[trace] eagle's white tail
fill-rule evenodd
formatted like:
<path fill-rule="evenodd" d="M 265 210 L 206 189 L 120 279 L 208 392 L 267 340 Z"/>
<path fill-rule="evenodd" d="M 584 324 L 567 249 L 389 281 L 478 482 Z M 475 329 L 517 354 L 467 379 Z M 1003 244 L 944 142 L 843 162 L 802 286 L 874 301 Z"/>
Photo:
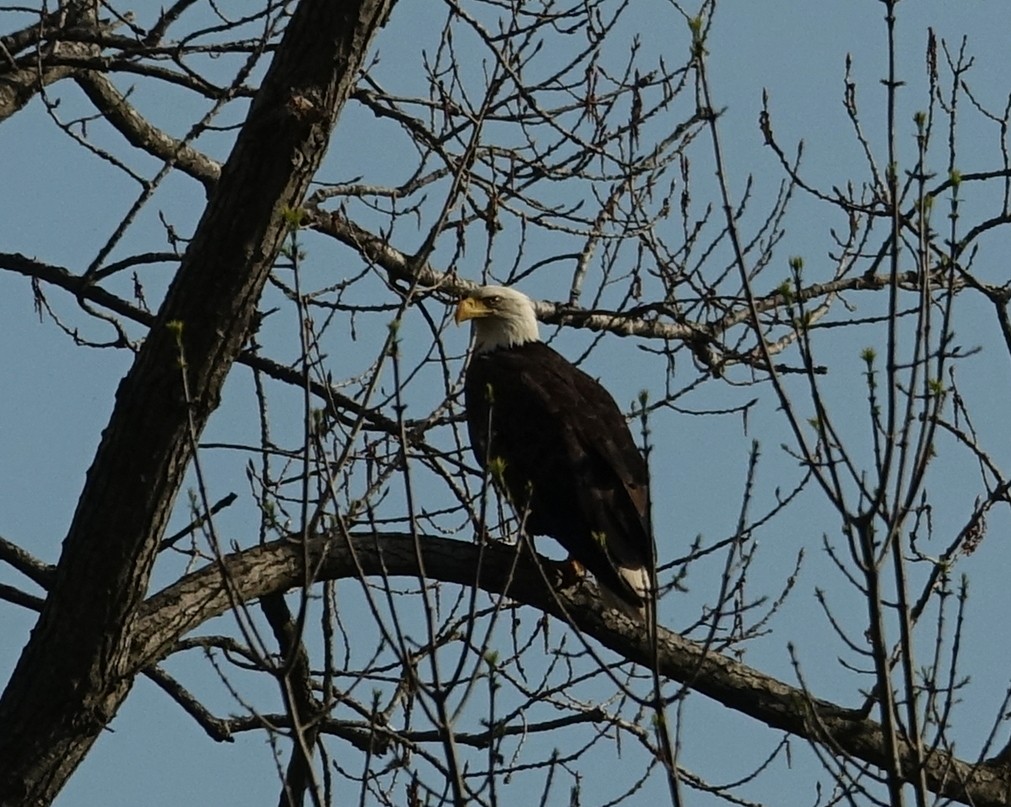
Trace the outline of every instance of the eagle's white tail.
<path fill-rule="evenodd" d="M 651 601 L 651 576 L 649 570 L 645 567 L 634 568 L 621 566 L 617 566 L 616 570 L 620 576 L 643 600 L 648 605 Z M 604 602 L 610 607 L 624 614 L 634 621 L 643 622 L 647 619 L 647 610 L 646 605 L 639 607 L 634 606 L 604 586 L 600 586 Z"/>
<path fill-rule="evenodd" d="M 637 568 L 619 566 L 617 569 L 620 577 L 644 600 L 649 600 L 652 585 L 650 572 L 645 566 Z"/>

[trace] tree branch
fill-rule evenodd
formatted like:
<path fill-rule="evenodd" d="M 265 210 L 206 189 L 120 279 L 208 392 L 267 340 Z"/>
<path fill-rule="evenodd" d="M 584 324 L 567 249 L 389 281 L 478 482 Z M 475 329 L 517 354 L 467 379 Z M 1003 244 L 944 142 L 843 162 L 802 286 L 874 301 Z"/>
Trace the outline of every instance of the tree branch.
<path fill-rule="evenodd" d="M 312 539 L 307 547 L 295 542 L 274 543 L 235 553 L 191 574 L 150 598 L 142 607 L 129 661 L 133 673 L 160 661 L 180 637 L 233 606 L 233 596 L 245 602 L 303 586 L 307 559 L 318 581 L 380 575 L 418 578 L 420 557 L 430 579 L 462 585 L 475 585 L 488 593 L 505 595 L 562 619 L 568 617 L 576 628 L 626 659 L 647 667 L 652 664 L 652 650 L 645 635 L 619 614 L 603 606 L 595 587 L 587 583 L 568 589 L 548 591 L 531 559 L 515 557 L 515 547 L 502 544 L 477 545 L 430 535 L 420 536 L 417 541 L 405 534 L 359 534 L 347 538 L 331 535 Z M 659 632 L 659 673 L 758 721 L 882 768 L 887 764 L 888 744 L 881 725 L 864 717 L 861 711 L 814 698 L 810 694 L 662 628 Z M 993 762 L 974 764 L 937 751 L 926 759 L 926 779 L 933 792 L 978 807 L 1004 807 L 1011 798 L 1011 767 Z M 904 777 L 911 781 L 915 775 L 909 744 L 897 737 Z"/>
<path fill-rule="evenodd" d="M 131 689 L 135 671 L 126 672 L 135 613 L 143 601 L 157 549 L 199 436 L 211 412 L 217 407 L 224 380 L 244 345 L 263 286 L 290 226 L 285 211 L 299 207 L 326 150 L 336 117 L 351 91 L 374 34 L 385 21 L 393 0 L 335 4 L 325 0 L 303 0 L 296 8 L 163 305 L 133 365 L 117 391 L 116 405 L 90 470 L 56 570 L 56 578 L 37 625 L 0 700 L 0 804 L 49 805 Z"/>

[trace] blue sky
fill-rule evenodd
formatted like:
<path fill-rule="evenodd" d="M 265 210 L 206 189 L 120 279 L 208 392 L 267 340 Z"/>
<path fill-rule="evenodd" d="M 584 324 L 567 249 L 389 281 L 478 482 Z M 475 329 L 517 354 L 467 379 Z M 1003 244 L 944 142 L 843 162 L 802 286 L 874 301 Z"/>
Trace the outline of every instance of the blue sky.
<path fill-rule="evenodd" d="M 776 132 L 786 147 L 805 141 L 804 176 L 822 189 L 868 177 L 841 102 L 845 59 L 851 54 L 862 118 L 877 160 L 884 163 L 885 32 L 878 0 L 830 0 L 813 10 L 809 0 L 725 0 L 719 6 L 707 48 L 733 197 L 739 201 L 751 174 L 758 198 L 774 193 L 782 177 L 756 126 L 765 89 Z M 40 323 L 27 279 L 0 272 L 0 458 L 0 534 L 53 563 L 130 355 L 122 350 L 78 348 L 48 320 Z M 275 800 L 277 785 L 271 750 L 259 734 L 217 747 L 155 687 L 143 679 L 56 803 L 61 807 L 93 805 L 259 804 Z M 38 101 L 0 126 L 0 247 L 82 272 L 135 198 L 138 188 L 99 160 L 84 157 L 57 131 Z M 755 506 L 758 510 L 800 477 L 796 464 L 778 448 L 787 437 L 780 411 L 766 390 L 709 388 L 683 402 L 686 410 L 729 405 L 762 394 L 745 430 L 740 418 L 664 413 L 653 423 L 658 450 L 653 471 L 666 490 L 657 522 L 673 527 L 660 556 L 674 557 L 698 533 L 713 542 L 734 532 L 751 439 L 763 443 Z M 814 496 L 755 537 L 762 553 L 749 578 L 753 596 L 776 596 L 802 547 L 807 559 L 790 607 L 775 618 L 770 635 L 752 644 L 746 662 L 791 682 L 796 681 L 785 644 L 791 640 L 816 695 L 844 700 L 855 696 L 835 657 L 841 650 L 815 605 L 813 589 L 823 586 L 855 626 L 862 618 L 820 549 L 821 535 L 838 529 L 823 503 Z M 899 75 L 898 152 L 907 162 L 914 154 L 912 114 L 926 107 L 923 64 L 928 27 L 957 49 L 963 36 L 976 65 L 966 77 L 979 103 L 999 113 L 1011 93 L 1011 53 L 1005 43 L 1011 12 L 1004 3 L 925 0 L 898 4 Z M 982 614 L 1006 612 L 1005 513 L 991 518 L 989 541 L 957 569 L 971 578 L 972 594 L 964 654 L 975 685 L 965 690 L 956 728 L 970 756 L 1003 696 L 1010 659 L 1006 632 Z M 985 350 L 959 367 L 960 379 L 986 445 L 998 465 L 1011 461 L 1011 440 L 1003 421 L 1011 374 L 989 311 L 969 300 L 959 306 L 958 341 Z M 776 738 L 747 720 L 694 696 L 685 706 L 684 764 L 713 781 L 732 781 L 771 748 Z M 438 42 L 427 2 L 403 0 L 378 38 L 376 75 L 390 91 L 408 91 L 418 52 Z M 361 136 L 371 115 L 349 107 L 338 126 L 327 164 L 328 179 L 362 176 L 374 183 L 393 181 L 411 169 L 380 139 Z M 813 278 L 829 271 L 830 229 L 844 226 L 841 216 L 828 205 L 802 196 L 791 209 L 785 242 L 777 249 L 780 278 L 787 277 L 787 257 L 801 255 Z M 123 252 L 165 249 L 159 210 L 183 233 L 198 219 L 203 189 L 181 178 L 170 180 L 128 233 Z M 865 406 L 858 352 L 865 344 L 828 335 L 818 344 L 833 371 L 823 382 L 847 432 L 860 440 Z M 636 340 L 612 338 L 586 362 L 626 408 L 641 387 L 661 393 Z M 643 51 L 679 64 L 688 45 L 683 21 L 665 3 L 642 2 L 627 16 L 616 41 L 641 37 Z M 971 461 L 942 441 L 943 472 L 932 478 L 929 490 L 937 499 L 935 530 L 943 536 L 963 523 L 978 485 Z M 747 795 L 787 807 L 814 803 L 815 763 L 798 742 L 795 769 L 776 768 Z M 247 373 L 237 369 L 204 440 L 244 440 L 256 427 Z M 998 128 L 964 108 L 960 170 L 964 173 L 999 167 Z M 695 570 L 689 592 L 664 615 L 673 628 L 690 621 L 711 595 L 718 572 L 716 561 Z M 0 607 L 0 679 L 10 672 L 31 626 L 31 615 Z M 239 708 L 198 658 L 172 660 L 172 673 L 199 681 L 202 694 L 222 715 Z M 983 243 L 975 268 L 989 282 L 1007 282 L 1007 235 L 998 233 Z M 217 491 L 245 493 L 241 457 L 214 454 L 206 458 Z M 343 369 L 365 366 L 385 334 L 385 322 L 377 316 L 363 324 L 356 351 L 338 358 Z M 184 126 L 190 109 L 141 91 L 136 101 L 155 121 L 170 128 Z M 965 188 L 965 220 L 993 215 L 1001 200 L 990 189 Z M 298 398 L 280 390 L 275 408 L 280 436 L 299 432 Z M 337 246 L 308 241 L 315 272 L 343 269 L 348 258 Z M 608 799 L 606 771 L 587 771 L 586 805 Z M 81 325 L 75 302 L 53 289 L 47 298 L 65 321 Z M 569 356 L 588 346 L 589 336 L 563 331 L 553 344 Z M 448 353 L 463 356 L 467 333 L 450 327 L 439 335 Z M 422 234 L 405 220 L 391 240 L 409 253 Z M 74 89 L 57 87 L 61 114 L 87 109 Z M 434 391 L 416 384 L 407 414 L 421 414 Z M 559 301 L 568 293 L 564 280 L 536 288 L 534 293 Z M 291 359 L 296 342 L 278 323 L 278 355 Z M 91 340 L 109 339 L 108 328 L 87 320 L 81 333 Z M 200 144 L 222 160 L 227 154 L 227 135 Z M 145 277 L 151 300 L 169 279 L 154 272 Z M 130 165 L 148 176 L 158 170 L 155 161 L 134 157 Z M 249 523 L 226 516 L 223 527 L 240 536 Z M 655 776 L 646 792 L 663 797 L 663 782 Z M 531 245 L 550 254 L 558 244 L 546 238 Z M 420 318 L 406 323 L 409 334 L 425 334 Z M 21 583 L 15 574 L 0 568 L 0 582 Z M 136 8 L 142 19 L 155 13 L 155 3 Z M 258 684 L 244 682 L 257 697 L 271 698 Z M 165 583 L 179 570 L 167 567 L 156 578 Z M 20 24 L 0 19 L 4 31 Z M 943 150 L 934 159 L 943 171 Z M 859 338 L 880 339 L 872 330 Z"/>

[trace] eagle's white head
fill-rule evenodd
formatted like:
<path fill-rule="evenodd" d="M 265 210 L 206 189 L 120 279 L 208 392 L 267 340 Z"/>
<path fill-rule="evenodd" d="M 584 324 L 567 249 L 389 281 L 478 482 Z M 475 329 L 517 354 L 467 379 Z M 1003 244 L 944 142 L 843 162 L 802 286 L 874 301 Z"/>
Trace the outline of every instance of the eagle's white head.
<path fill-rule="evenodd" d="M 533 303 L 526 295 L 514 289 L 500 286 L 485 286 L 477 289 L 458 303 L 454 320 L 459 324 L 471 319 L 475 342 L 475 352 L 481 353 L 501 348 L 507 348 L 539 340 L 539 332 Z"/>

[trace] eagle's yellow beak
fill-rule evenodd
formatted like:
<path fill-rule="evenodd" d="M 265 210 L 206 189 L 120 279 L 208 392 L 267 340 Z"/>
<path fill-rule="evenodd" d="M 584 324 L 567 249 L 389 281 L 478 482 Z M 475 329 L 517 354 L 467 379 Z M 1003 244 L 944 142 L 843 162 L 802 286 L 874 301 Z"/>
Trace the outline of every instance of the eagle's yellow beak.
<path fill-rule="evenodd" d="M 458 326 L 468 320 L 488 316 L 491 312 L 487 305 L 480 299 L 473 297 L 468 297 L 461 300 L 456 307 L 455 316 L 455 321 Z"/>

